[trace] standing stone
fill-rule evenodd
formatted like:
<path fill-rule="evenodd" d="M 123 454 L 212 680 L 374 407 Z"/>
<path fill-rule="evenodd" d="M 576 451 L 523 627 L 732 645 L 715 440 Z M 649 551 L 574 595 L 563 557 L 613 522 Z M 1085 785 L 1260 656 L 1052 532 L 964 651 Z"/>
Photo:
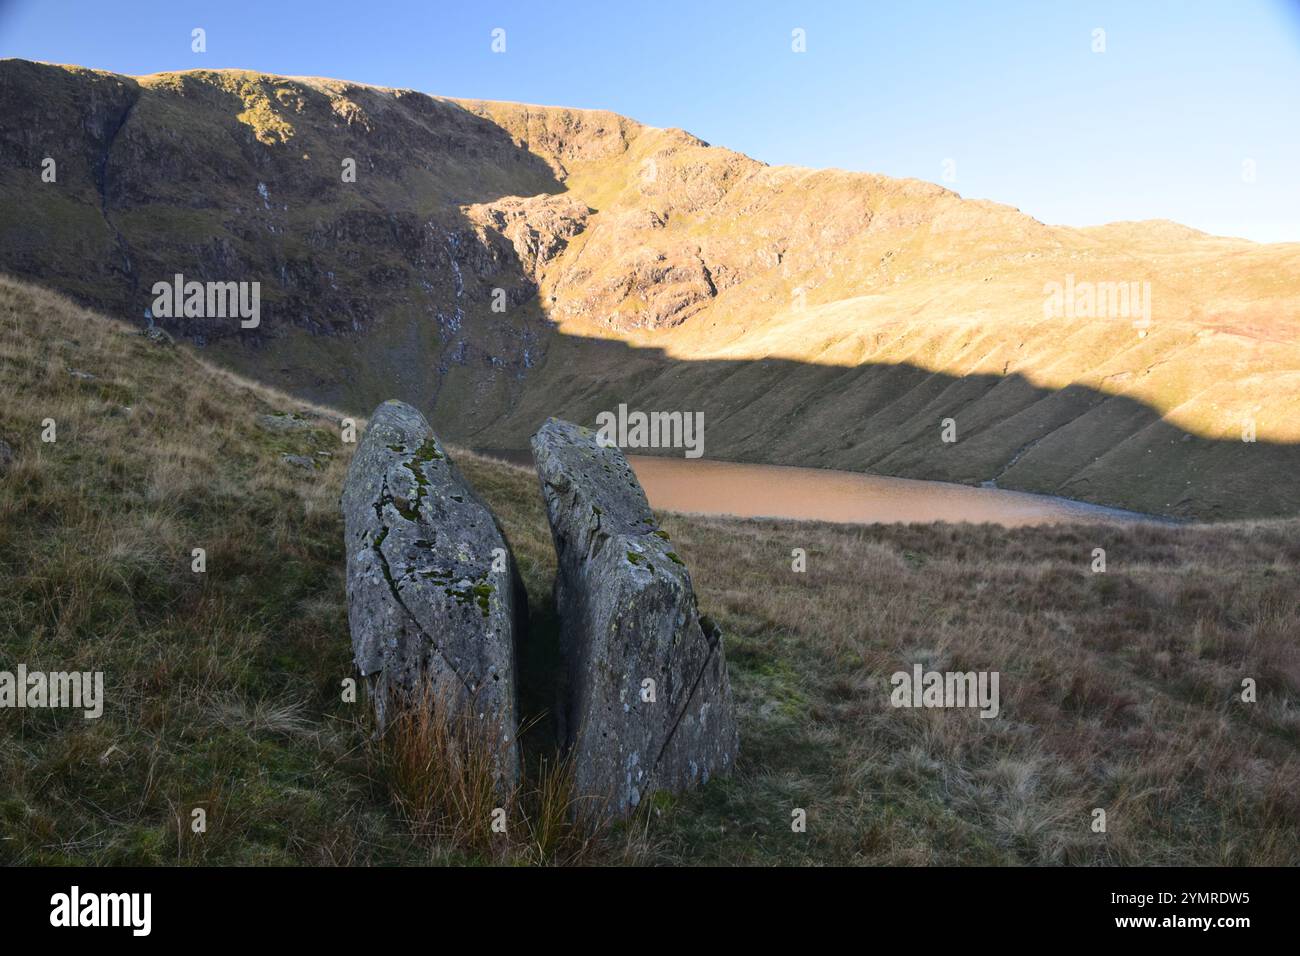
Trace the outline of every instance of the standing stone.
<path fill-rule="evenodd" d="M 721 634 L 713 621 L 700 617 L 688 570 L 657 523 L 639 483 L 619 448 L 601 446 L 592 430 L 550 418 L 531 440 L 559 563 L 555 594 L 571 698 L 568 725 L 577 794 L 594 799 L 602 815 L 625 815 L 657 788 L 677 792 L 729 771 L 737 756 L 738 738 Z"/>
<path fill-rule="evenodd" d="M 514 664 L 515 650 L 526 615 L 526 598 L 511 551 L 491 511 L 469 487 L 422 415 L 407 404 L 390 400 L 377 407 L 350 464 L 342 499 L 347 557 L 348 613 L 356 666 L 370 686 L 380 728 L 386 727 L 393 706 L 408 702 L 427 685 L 448 705 L 448 718 L 472 714 L 498 742 L 497 781 L 508 785 L 517 781 L 519 772 Z"/>

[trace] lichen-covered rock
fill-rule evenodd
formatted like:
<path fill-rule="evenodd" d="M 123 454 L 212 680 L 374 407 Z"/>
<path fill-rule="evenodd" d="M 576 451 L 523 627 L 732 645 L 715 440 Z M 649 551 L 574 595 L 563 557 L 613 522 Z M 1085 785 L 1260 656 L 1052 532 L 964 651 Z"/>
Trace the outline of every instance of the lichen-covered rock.
<path fill-rule="evenodd" d="M 550 418 L 531 440 L 559 562 L 556 599 L 569 686 L 568 741 L 574 761 L 576 789 L 581 796 L 594 798 L 605 815 L 625 815 L 656 789 L 679 791 L 731 770 L 737 756 L 738 738 L 721 634 L 715 624 L 699 614 L 688 570 L 657 523 L 639 483 L 620 450 L 599 444 L 594 431 Z"/>
<path fill-rule="evenodd" d="M 422 415 L 404 402 L 388 401 L 376 408 L 350 465 L 342 498 L 347 556 L 348 612 L 356 666 L 369 683 L 380 727 L 386 726 L 393 705 L 416 701 L 427 686 L 434 692 L 430 700 L 446 702 L 448 719 L 471 714 L 498 743 L 497 781 L 510 784 L 518 779 L 517 725 L 513 659 L 526 613 L 526 600 L 510 548 L 491 511 L 471 490 Z"/>

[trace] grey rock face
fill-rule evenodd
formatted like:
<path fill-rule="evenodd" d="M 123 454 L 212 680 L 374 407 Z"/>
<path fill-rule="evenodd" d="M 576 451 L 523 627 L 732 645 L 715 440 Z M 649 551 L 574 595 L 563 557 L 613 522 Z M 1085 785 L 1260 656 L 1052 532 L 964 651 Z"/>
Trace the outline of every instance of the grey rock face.
<path fill-rule="evenodd" d="M 387 724 L 392 706 L 430 685 L 436 700 L 447 702 L 449 718 L 471 713 L 499 741 L 497 780 L 508 784 L 518 780 L 516 693 L 514 682 L 515 645 L 526 617 L 526 597 L 509 547 L 489 508 L 472 492 L 421 414 L 406 404 L 389 400 L 376 408 L 350 465 L 342 499 L 346 539 L 348 612 L 356 666 L 369 683 L 381 728 Z"/>
<path fill-rule="evenodd" d="M 259 414 L 255 420 L 258 427 L 265 431 L 272 432 L 292 432 L 309 430 L 314 427 L 314 423 L 305 417 L 292 415 L 284 413 L 276 414 Z"/>
<path fill-rule="evenodd" d="M 641 487 L 620 450 L 598 445 L 594 431 L 551 418 L 531 440 L 559 561 L 556 595 L 571 700 L 568 722 L 578 795 L 596 798 L 603 814 L 624 815 L 656 789 L 679 791 L 731 770 L 737 755 L 738 738 L 720 630 L 699 614 L 689 572 L 656 522 Z"/>

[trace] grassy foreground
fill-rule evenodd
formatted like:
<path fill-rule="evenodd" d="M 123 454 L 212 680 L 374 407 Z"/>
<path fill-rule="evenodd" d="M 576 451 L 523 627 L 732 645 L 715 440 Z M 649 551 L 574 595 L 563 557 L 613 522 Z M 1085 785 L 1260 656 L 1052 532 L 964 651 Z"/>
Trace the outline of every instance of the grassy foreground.
<path fill-rule="evenodd" d="M 743 737 L 738 773 L 679 799 L 657 798 L 633 824 L 602 835 L 585 862 L 925 864 L 1103 863 L 1294 864 L 1300 861 L 1300 521 L 1181 527 L 1064 526 L 1047 529 L 936 525 L 856 527 L 663 515 L 664 524 L 693 573 L 702 607 L 723 626 Z M 338 499 L 350 449 L 339 437 L 338 416 L 233 377 L 195 357 L 35 288 L 0 280 L 0 437 L 16 454 L 0 475 L 0 670 L 104 670 L 107 702 L 100 720 L 61 710 L 0 710 L 0 862 L 26 864 L 564 862 L 515 834 L 501 851 L 472 850 L 412 831 L 369 736 L 366 701 L 344 703 L 340 683 L 351 675 Z M 519 557 L 539 635 L 547 630 L 554 559 L 535 477 L 528 471 L 460 452 L 464 473 L 496 510 Z M 970 711 L 892 709 L 888 676 L 917 662 L 936 670 L 998 670 L 1002 715 L 987 721 Z M 791 549 L 807 549 L 808 572 L 791 571 Z M 207 833 L 190 831 L 193 809 L 207 811 Z M 1258 702 L 1240 701 L 1243 678 L 1256 681 Z M 206 573 L 191 571 L 193 548 L 206 549 Z M 1108 571 L 1091 572 L 1095 547 L 1106 549 Z M 807 810 L 807 832 L 791 831 L 794 809 Z M 1107 832 L 1092 832 L 1094 808 L 1106 810 Z M 44 419 L 55 419 L 57 441 L 41 442 Z M 261 415 L 303 416 L 278 429 Z M 313 468 L 284 461 L 283 455 L 312 457 Z"/>

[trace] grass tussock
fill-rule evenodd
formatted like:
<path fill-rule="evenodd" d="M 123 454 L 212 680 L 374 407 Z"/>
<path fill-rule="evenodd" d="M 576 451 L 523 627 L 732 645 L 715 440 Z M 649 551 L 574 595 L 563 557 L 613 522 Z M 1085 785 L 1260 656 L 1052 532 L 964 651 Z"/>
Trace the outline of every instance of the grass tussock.
<path fill-rule="evenodd" d="M 494 862 L 542 865 L 573 865 L 608 858 L 615 853 L 608 825 L 590 812 L 593 802 L 577 795 L 570 760 L 556 755 L 538 757 L 532 772 L 514 780 L 498 780 L 497 768 L 502 765 L 501 732 L 473 715 L 472 708 L 458 707 L 429 683 L 413 699 L 393 705 L 394 718 L 371 745 L 371 760 L 401 816 L 416 838 L 434 848 L 458 850 L 468 858 Z M 626 857 L 635 856 L 634 844 L 626 841 L 620 852 Z"/>
<path fill-rule="evenodd" d="M 721 624 L 742 731 L 737 772 L 686 795 L 646 799 L 637 819 L 600 829 L 587 824 L 567 767 L 544 741 L 553 699 L 523 699 L 525 770 L 514 793 L 490 792 L 473 736 L 415 714 L 373 742 L 367 702 L 345 700 L 342 681 L 352 676 L 338 497 L 352 447 L 340 441 L 339 414 L 259 387 L 40 290 L 0 280 L 0 437 L 14 452 L 0 479 L 0 668 L 104 671 L 106 707 L 97 721 L 66 710 L 0 710 L 0 863 L 117 864 L 704 863 L 743 864 L 1298 864 L 1300 855 L 1300 520 L 1181 527 L 1088 525 L 1014 529 L 948 524 L 860 527 L 663 515 L 664 526 L 691 571 L 703 610 Z M 453 449 L 468 479 L 495 510 L 514 546 L 530 599 L 530 642 L 519 665 L 543 674 L 555 670 L 554 551 L 533 473 Z M 998 670 L 1002 713 L 988 721 L 969 711 L 891 708 L 889 675 L 918 663 L 935 670 Z M 299 415 L 300 428 L 265 429 L 262 415 Z M 790 551 L 807 551 L 807 572 L 792 571 Z M 1106 573 L 1090 570 L 1096 547 L 1107 550 Z M 506 834 L 491 831 L 494 809 L 506 809 Z M 806 810 L 807 832 L 791 830 L 793 810 Z M 57 441 L 41 441 L 44 420 L 56 421 Z M 313 459 L 312 469 L 286 464 L 285 454 Z M 1106 832 L 1091 829 L 1097 808 L 1106 810 Z M 207 570 L 194 572 L 194 548 L 204 549 Z M 1256 685 L 1255 703 L 1241 700 L 1245 679 Z"/>
<path fill-rule="evenodd" d="M 498 733 L 463 707 L 457 712 L 428 684 L 411 702 L 394 706 L 394 717 L 378 741 L 378 762 L 394 802 L 417 837 L 487 856 L 498 855 L 504 844 L 493 836 L 508 834 L 508 820 L 515 803 L 514 787 L 498 786 L 495 777 L 499 759 L 496 744 Z"/>

